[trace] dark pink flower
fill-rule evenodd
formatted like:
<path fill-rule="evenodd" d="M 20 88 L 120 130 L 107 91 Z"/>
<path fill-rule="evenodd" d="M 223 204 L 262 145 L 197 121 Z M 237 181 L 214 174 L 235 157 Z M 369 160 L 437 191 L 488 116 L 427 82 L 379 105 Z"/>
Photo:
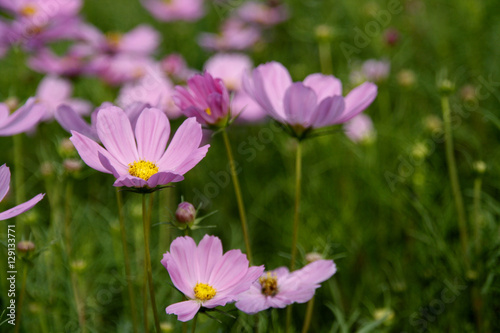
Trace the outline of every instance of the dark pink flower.
<path fill-rule="evenodd" d="M 219 238 L 213 236 L 205 235 L 197 247 L 192 237 L 178 237 L 171 243 L 170 252 L 165 253 L 161 262 L 167 270 L 175 287 L 185 295 L 188 300 L 170 305 L 166 309 L 166 313 L 178 315 L 178 320 L 184 322 L 193 319 L 201 307 L 212 308 L 225 305 L 236 300 L 241 293 L 249 289 L 254 281 L 264 272 L 264 266 L 254 266 L 250 267 L 246 255 L 239 250 L 231 250 L 223 254 L 222 244 Z"/>
<path fill-rule="evenodd" d="M 28 201 L 12 208 L 6 211 L 0 213 L 0 220 L 5 220 L 16 216 L 30 209 L 34 206 L 43 198 L 45 194 L 39 194 L 34 197 Z M 9 190 L 10 186 L 10 182 L 11 174 L 9 169 L 5 164 L 0 167 L 0 201 L 4 199 Z"/>

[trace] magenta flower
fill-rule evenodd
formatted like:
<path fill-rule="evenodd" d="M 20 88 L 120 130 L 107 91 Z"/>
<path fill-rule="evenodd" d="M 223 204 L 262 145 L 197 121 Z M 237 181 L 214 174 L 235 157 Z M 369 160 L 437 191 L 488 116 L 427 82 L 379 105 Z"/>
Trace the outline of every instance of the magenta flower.
<path fill-rule="evenodd" d="M 203 0 L 171 0 L 167 1 L 163 0 L 141 0 L 143 6 L 157 19 L 161 21 L 194 21 L 200 18 L 204 15 Z"/>
<path fill-rule="evenodd" d="M 316 289 L 320 287 L 320 283 L 330 278 L 336 271 L 336 264 L 331 260 L 318 260 L 307 265 L 301 269 L 290 273 L 286 267 L 281 267 L 273 271 L 264 273 L 252 286 L 249 290 L 241 294 L 236 304 L 237 308 L 246 313 L 253 314 L 269 308 L 283 308 L 293 303 L 303 303 L 309 301 L 314 295 Z"/>
<path fill-rule="evenodd" d="M 7 105 L 3 103 L 0 103 L 0 136 L 10 136 L 31 130 L 46 114 L 46 107 L 36 102 L 36 98 L 30 98 L 23 106 L 11 114 Z"/>
<path fill-rule="evenodd" d="M 369 106 L 377 96 L 377 86 L 369 82 L 363 84 L 354 89 L 344 98 L 342 94 L 342 84 L 336 77 L 319 74 L 308 75 L 303 82 L 293 83 L 289 74 L 284 66 L 276 62 L 271 62 L 259 66 L 249 75 L 244 75 L 243 84 L 248 94 L 274 119 L 288 125 L 293 134 L 299 137 L 309 129 L 343 123 L 351 119 Z"/>
<path fill-rule="evenodd" d="M 30 209 L 34 206 L 43 198 L 45 194 L 39 194 L 34 197 L 28 201 L 12 208 L 6 211 L 0 213 L 0 220 L 5 220 L 16 216 Z M 0 202 L 4 199 L 9 190 L 10 186 L 10 182 L 11 174 L 9 169 L 5 164 L 0 167 Z"/>
<path fill-rule="evenodd" d="M 170 252 L 165 253 L 161 262 L 167 270 L 175 287 L 185 295 L 188 300 L 170 305 L 166 309 L 166 313 L 178 315 L 178 320 L 185 322 L 193 319 L 201 307 L 212 308 L 225 305 L 236 300 L 241 293 L 249 289 L 252 285 L 264 271 L 264 266 L 255 266 L 249 267 L 249 262 L 244 254 L 239 250 L 230 250 L 223 255 L 222 244 L 218 237 L 205 235 L 197 247 L 192 237 L 177 237 L 170 246 Z"/>
<path fill-rule="evenodd" d="M 229 119 L 229 93 L 221 79 L 214 79 L 208 72 L 201 75 L 195 75 L 187 81 L 188 88 L 177 86 L 175 88 L 176 92 L 173 97 L 175 103 L 187 117 L 195 117 L 198 122 L 205 125 L 211 125 L 222 126 L 226 125 Z"/>
<path fill-rule="evenodd" d="M 96 127 L 98 136 L 105 148 L 83 134 L 73 131 L 70 139 L 85 163 L 92 168 L 105 173 L 113 174 L 117 179 L 113 186 L 121 186 L 151 189 L 172 182 L 177 182 L 183 180 L 183 175 L 197 164 L 206 155 L 209 145 L 199 147 L 202 136 L 201 125 L 193 118 L 188 119 L 183 122 L 172 139 L 166 151 L 165 150 L 170 134 L 170 125 L 167 117 L 163 112 L 155 108 L 148 108 L 141 112 L 138 117 L 134 130 L 128 115 L 121 109 L 114 106 L 102 108 L 97 115 Z"/>

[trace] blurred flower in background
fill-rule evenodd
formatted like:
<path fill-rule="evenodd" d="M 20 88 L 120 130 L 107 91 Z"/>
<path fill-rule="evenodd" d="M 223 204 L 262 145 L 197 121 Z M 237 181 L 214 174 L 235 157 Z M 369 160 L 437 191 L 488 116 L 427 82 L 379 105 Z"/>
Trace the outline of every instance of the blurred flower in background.
<path fill-rule="evenodd" d="M 157 19 L 161 21 L 196 21 L 204 15 L 203 0 L 167 0 L 169 1 L 161 0 L 142 0 L 141 2 L 146 9 Z"/>
<path fill-rule="evenodd" d="M 360 143 L 369 144 L 375 140 L 376 136 L 376 132 L 373 126 L 373 122 L 369 116 L 364 114 L 359 114 L 344 124 L 344 131 L 348 138 L 352 141 L 356 143 Z"/>
<path fill-rule="evenodd" d="M 42 104 L 38 103 L 36 98 L 29 98 L 25 104 L 11 114 L 9 105 L 5 103 L 0 103 L 0 136 L 10 136 L 29 131 L 36 126 L 36 124 L 44 118 L 47 112 L 47 108 Z"/>

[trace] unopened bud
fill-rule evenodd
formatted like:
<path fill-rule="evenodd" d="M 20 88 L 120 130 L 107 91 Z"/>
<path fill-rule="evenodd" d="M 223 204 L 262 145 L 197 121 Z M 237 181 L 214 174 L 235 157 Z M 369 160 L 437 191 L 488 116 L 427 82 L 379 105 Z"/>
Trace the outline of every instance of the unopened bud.
<path fill-rule="evenodd" d="M 167 322 L 163 322 L 159 324 L 161 325 L 160 326 L 161 332 L 165 333 L 169 332 L 173 332 L 174 328 L 174 327 L 171 323 Z"/>
<path fill-rule="evenodd" d="M 75 152 L 75 148 L 72 142 L 67 138 L 64 138 L 59 144 L 59 151 L 62 157 L 70 156 Z"/>
<path fill-rule="evenodd" d="M 31 241 L 27 241 L 25 240 L 23 241 L 18 242 L 17 247 L 18 251 L 22 252 L 23 253 L 27 253 L 35 250 L 35 244 Z"/>
<path fill-rule="evenodd" d="M 315 29 L 315 34 L 316 38 L 320 41 L 330 41 L 332 40 L 334 36 L 334 32 L 333 28 L 327 25 L 323 24 L 322 25 L 318 25 Z"/>
<path fill-rule="evenodd" d="M 441 94 L 446 95 L 450 95 L 455 90 L 455 86 L 453 82 L 448 79 L 443 79 L 438 82 L 438 89 Z"/>
<path fill-rule="evenodd" d="M 406 69 L 402 69 L 397 75 L 397 80 L 400 86 L 404 88 L 412 88 L 415 84 L 416 80 L 416 76 L 414 72 L 412 70 Z"/>
<path fill-rule="evenodd" d="M 54 174 L 54 168 L 51 162 L 43 162 L 40 167 L 40 171 L 43 177 L 48 177 Z"/>
<path fill-rule="evenodd" d="M 380 320 L 384 318 L 385 318 L 383 322 L 387 326 L 391 324 L 395 316 L 394 312 L 392 309 L 388 308 L 379 308 L 374 311 L 373 315 L 375 320 Z"/>
<path fill-rule="evenodd" d="M 16 97 L 8 97 L 4 102 L 4 103 L 8 108 L 11 112 L 15 110 L 19 107 L 19 99 Z"/>
<path fill-rule="evenodd" d="M 187 202 L 181 202 L 178 206 L 175 215 L 176 218 L 179 223 L 193 223 L 196 217 L 196 210 L 194 206 L 191 203 Z"/>
<path fill-rule="evenodd" d="M 487 167 L 486 163 L 483 161 L 476 161 L 473 163 L 473 167 L 474 171 L 478 173 L 478 174 L 482 174 L 486 171 Z"/>
<path fill-rule="evenodd" d="M 82 168 L 82 163 L 80 160 L 72 159 L 65 159 L 63 162 L 63 166 L 66 172 L 67 171 L 69 173 L 74 173 L 79 172 Z"/>
<path fill-rule="evenodd" d="M 311 253 L 307 253 L 305 256 L 306 261 L 309 263 L 320 260 L 322 260 L 324 259 L 322 255 L 320 253 L 314 252 L 309 252 Z"/>
<path fill-rule="evenodd" d="M 87 265 L 87 263 L 85 260 L 79 259 L 80 260 L 75 260 L 70 263 L 70 265 L 71 269 L 77 273 L 81 273 L 82 272 L 86 269 Z"/>

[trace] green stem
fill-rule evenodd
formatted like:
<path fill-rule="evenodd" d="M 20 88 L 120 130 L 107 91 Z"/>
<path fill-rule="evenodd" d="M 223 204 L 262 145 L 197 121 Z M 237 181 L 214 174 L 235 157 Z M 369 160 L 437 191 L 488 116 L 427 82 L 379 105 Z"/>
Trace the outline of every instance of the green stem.
<path fill-rule="evenodd" d="M 19 300 L 17 307 L 18 311 L 16 316 L 15 333 L 18 333 L 20 329 L 21 322 L 21 318 L 23 306 L 26 290 L 27 272 L 28 264 L 27 262 L 23 262 L 23 271 L 21 284 L 21 288 Z"/>
<path fill-rule="evenodd" d="M 13 136 L 14 156 L 14 170 L 15 190 L 15 194 L 16 206 L 26 201 L 25 188 L 25 180 L 23 160 L 23 153 L 22 134 L 18 134 Z M 23 215 L 16 216 L 16 221 L 17 227 L 22 237 L 23 238 L 27 238 L 28 230 L 23 221 Z"/>
<path fill-rule="evenodd" d="M 149 293 L 153 310 L 153 315 L 155 324 L 156 332 L 159 333 L 161 332 L 157 310 L 156 303 L 152 273 L 151 261 L 150 254 L 150 239 L 151 217 L 151 209 L 147 210 L 146 207 L 146 197 L 144 193 L 142 199 L 143 218 L 145 254 L 145 273 L 147 276 L 149 289 Z M 153 194 L 150 197 L 150 209 L 153 202 Z"/>
<path fill-rule="evenodd" d="M 320 41 L 318 44 L 320 63 L 321 68 L 321 72 L 324 74 L 332 74 L 333 72 L 332 68 L 331 51 L 330 42 L 326 41 Z"/>
<path fill-rule="evenodd" d="M 71 209 L 72 191 L 72 183 L 71 178 L 67 180 L 65 195 L 64 235 L 66 254 L 68 263 L 71 265 L 72 250 L 71 243 L 72 245 L 70 224 L 72 219 Z M 77 278 L 75 272 L 71 267 L 70 272 L 70 277 L 72 289 L 76 305 L 77 312 L 79 325 L 82 332 L 86 332 L 85 307 L 83 303 L 80 298 Z"/>
<path fill-rule="evenodd" d="M 446 145 L 446 156 L 448 167 L 449 175 L 451 183 L 457 214 L 460 238 L 463 253 L 466 266 L 468 266 L 468 257 L 467 253 L 468 235 L 466 223 L 465 212 L 458 177 L 456 163 L 454 155 L 453 140 L 451 125 L 451 113 L 449 101 L 449 96 L 442 96 L 441 100 L 443 115 L 444 126 Z"/>
<path fill-rule="evenodd" d="M 298 141 L 296 155 L 296 162 L 295 193 L 295 200 L 294 211 L 293 228 L 292 241 L 291 256 L 290 271 L 294 270 L 297 250 L 297 246 L 299 227 L 300 200 L 301 194 L 301 184 L 302 162 L 302 145 L 301 141 Z"/>
<path fill-rule="evenodd" d="M 192 328 L 191 333 L 195 333 L 196 329 L 197 320 L 197 316 L 196 314 L 193 320 Z"/>
<path fill-rule="evenodd" d="M 307 304 L 306 315 L 302 330 L 302 333 L 307 333 L 309 329 L 311 321 L 314 305 L 314 295 L 309 302 Z"/>
<path fill-rule="evenodd" d="M 239 183 L 236 170 L 235 163 L 233 157 L 228 135 L 225 128 L 222 133 L 230 165 L 231 174 L 238 206 L 239 212 L 242 228 L 246 249 L 247 254 L 250 264 L 252 264 L 252 256 L 249 239 L 245 210 L 242 197 Z"/>
<path fill-rule="evenodd" d="M 122 193 L 119 188 L 116 188 L 116 193 L 118 209 L 121 238 L 124 258 L 126 279 L 127 283 L 129 297 L 130 307 L 132 318 L 133 329 L 134 333 L 138 333 L 138 325 L 137 312 L 135 302 L 134 290 L 133 290 L 131 270 L 129 252 L 128 254 L 127 239 L 124 219 L 123 208 L 123 200 Z"/>
<path fill-rule="evenodd" d="M 480 233 L 482 220 L 481 209 L 481 197 L 482 179 L 479 177 L 477 177 L 474 182 L 474 210 L 474 227 L 475 249 L 477 255 L 480 251 L 481 240 Z"/>

